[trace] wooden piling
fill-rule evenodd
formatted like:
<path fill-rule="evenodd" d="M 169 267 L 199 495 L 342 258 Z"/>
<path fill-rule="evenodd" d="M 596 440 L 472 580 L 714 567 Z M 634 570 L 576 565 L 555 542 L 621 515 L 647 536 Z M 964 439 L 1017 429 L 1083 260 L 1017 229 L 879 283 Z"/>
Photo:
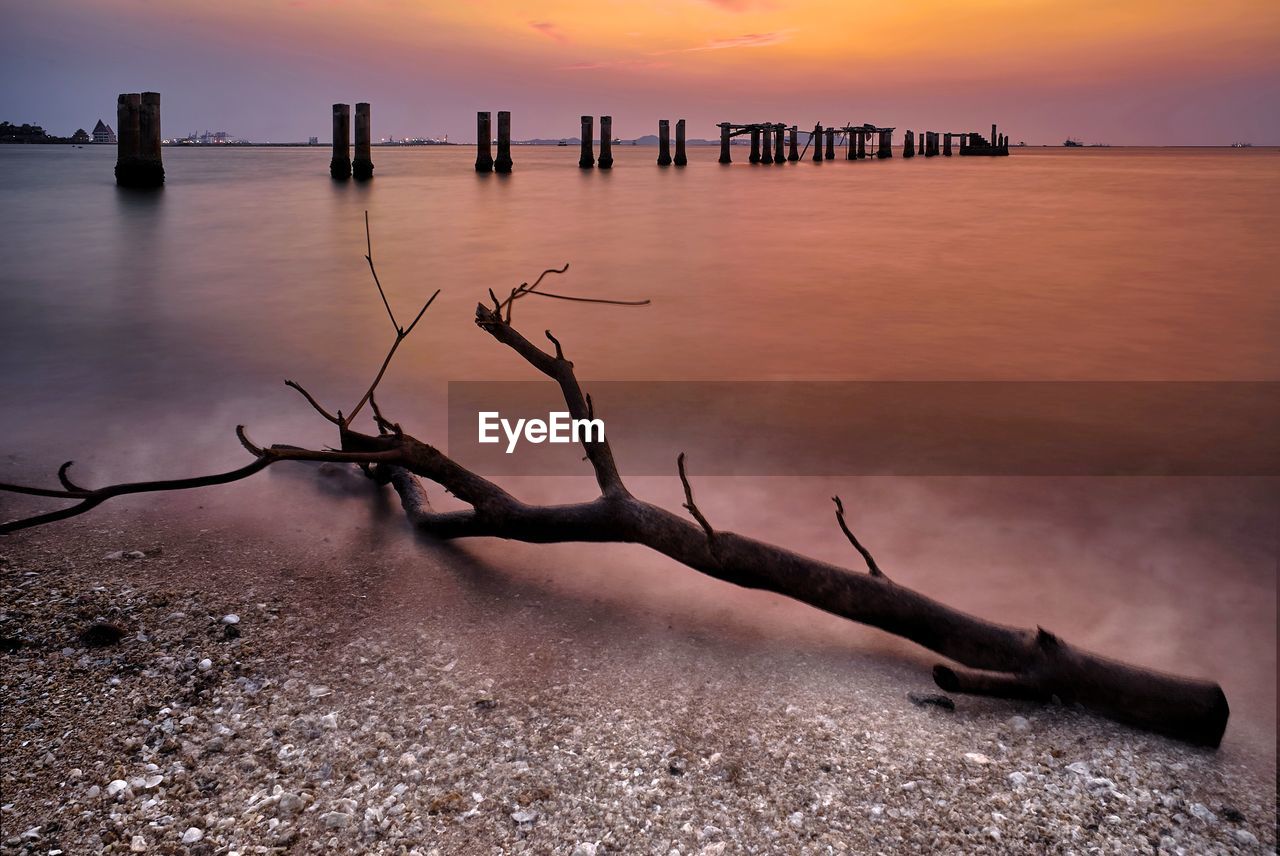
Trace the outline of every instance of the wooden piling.
<path fill-rule="evenodd" d="M 943 141 L 943 155 L 947 157 L 953 156 L 952 144 L 953 138 L 953 134 L 948 132 L 944 134 Z"/>
<path fill-rule="evenodd" d="M 914 156 L 915 150 L 914 136 L 911 130 L 904 131 L 904 138 L 902 156 L 905 158 L 910 158 Z"/>
<path fill-rule="evenodd" d="M 719 164 L 731 164 L 731 142 L 730 127 L 729 123 L 720 123 L 719 127 L 721 131 Z"/>
<path fill-rule="evenodd" d="M 511 155 L 511 115 L 509 111 L 499 111 L 497 115 L 497 153 L 494 163 L 494 168 L 497 173 L 510 174 L 513 168 L 513 161 Z"/>
<path fill-rule="evenodd" d="M 601 169 L 611 169 L 613 162 L 611 147 L 612 143 L 612 116 L 602 115 L 600 119 L 600 155 L 596 165 Z"/>
<path fill-rule="evenodd" d="M 784 135 L 785 133 L 785 126 L 780 123 L 774 124 L 775 142 L 774 165 L 782 165 L 786 162 Z"/>
<path fill-rule="evenodd" d="M 879 141 L 876 154 L 877 159 L 887 159 L 892 157 L 892 129 L 879 129 Z"/>
<path fill-rule="evenodd" d="M 857 135 L 857 159 L 866 159 L 866 144 L 867 132 L 864 130 L 860 130 Z"/>
<path fill-rule="evenodd" d="M 835 133 L 834 128 L 828 128 L 826 131 L 826 144 L 825 159 L 830 160 L 835 160 L 835 150 L 834 143 Z"/>
<path fill-rule="evenodd" d="M 799 160 L 798 145 L 798 126 L 792 125 L 789 130 L 789 151 L 787 157 L 788 162 L 796 162 Z"/>
<path fill-rule="evenodd" d="M 918 144 L 918 150 L 916 153 L 920 155 L 926 155 L 925 146 L 925 135 L 922 131 L 919 135 Z"/>
<path fill-rule="evenodd" d="M 762 139 L 762 149 L 760 162 L 769 165 L 773 165 L 772 125 L 766 124 L 761 127 Z"/>
<path fill-rule="evenodd" d="M 476 172 L 490 172 L 493 168 L 493 159 L 491 153 L 491 142 L 492 138 L 490 113 L 486 111 L 477 112 L 477 155 L 475 166 Z"/>
<path fill-rule="evenodd" d="M 672 161 L 670 150 L 670 137 L 669 120 L 663 119 L 659 121 L 659 151 L 657 162 L 658 166 L 666 166 L 671 165 Z"/>
<path fill-rule="evenodd" d="M 823 155 L 822 145 L 823 141 L 823 130 L 820 123 L 815 125 L 815 129 L 813 133 L 812 140 L 814 151 L 812 158 L 813 162 L 823 162 Z"/>
<path fill-rule="evenodd" d="M 676 126 L 676 135 L 674 165 L 678 167 L 682 167 L 687 165 L 686 145 L 686 119 L 678 119 Z"/>
<path fill-rule="evenodd" d="M 579 165 L 581 169 L 590 169 L 594 167 L 595 163 L 593 144 L 593 117 L 589 115 L 582 115 L 581 120 L 581 151 Z"/>
<path fill-rule="evenodd" d="M 332 153 L 330 169 L 332 179 L 342 180 L 350 177 L 351 173 L 350 140 L 350 104 L 333 104 L 333 132 Z"/>
<path fill-rule="evenodd" d="M 751 148 L 749 162 L 753 164 L 757 164 L 761 162 L 760 148 L 761 136 L 759 126 L 753 125 L 750 130 Z"/>
<path fill-rule="evenodd" d="M 354 157 L 352 161 L 352 176 L 358 180 L 367 180 L 372 178 L 374 167 L 371 158 L 371 130 L 370 105 L 365 102 L 356 103 L 355 124 L 355 142 Z"/>
<path fill-rule="evenodd" d="M 991 127 L 991 134 L 989 139 L 991 147 L 996 147 L 998 144 L 997 125 L 994 122 Z"/>

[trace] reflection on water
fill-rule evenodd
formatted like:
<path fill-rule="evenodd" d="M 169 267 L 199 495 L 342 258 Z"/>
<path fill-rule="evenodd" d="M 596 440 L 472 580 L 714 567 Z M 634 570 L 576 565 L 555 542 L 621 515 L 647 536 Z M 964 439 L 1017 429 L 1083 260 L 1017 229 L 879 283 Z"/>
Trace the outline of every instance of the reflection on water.
<path fill-rule="evenodd" d="M 377 177 L 367 185 L 329 180 L 325 149 L 165 150 L 168 185 L 158 194 L 115 189 L 110 149 L 0 147 L 0 196 L 10 217 L 0 235 L 0 424 L 13 467 L 47 466 L 73 456 L 97 479 L 173 474 L 244 461 L 229 428 L 246 421 L 258 440 L 322 444 L 333 440 L 280 380 L 296 377 L 334 408 L 353 405 L 390 343 L 389 325 L 364 264 L 363 211 L 370 211 L 375 259 L 393 304 L 405 318 L 438 286 L 445 291 L 396 361 L 381 395 L 394 416 L 423 436 L 443 436 L 445 381 L 535 379 L 531 370 L 471 323 L 474 302 L 569 260 L 573 267 L 555 286 L 565 293 L 654 300 L 642 310 L 525 299 L 514 320 L 533 332 L 552 327 L 585 378 L 620 380 L 1280 380 L 1280 246 L 1271 236 L 1280 199 L 1280 161 L 1274 151 L 1028 150 L 1010 157 L 719 167 L 714 149 L 693 149 L 689 168 L 659 170 L 649 149 L 620 149 L 613 172 L 577 170 L 574 150 L 517 148 L 514 176 L 476 175 L 467 149 L 376 149 Z M 706 480 L 699 499 L 715 520 L 815 553 L 843 549 L 824 503 L 833 490 L 855 497 L 868 542 L 886 544 L 915 585 L 994 618 L 1053 621 L 1073 641 L 1163 667 L 1222 677 L 1237 709 L 1233 726 L 1274 747 L 1276 490 L 1258 480 L 1035 480 L 1032 487 L 962 479 Z M 588 576 L 606 552 L 483 545 L 515 568 L 555 560 Z M 582 483 L 521 484 L 538 499 L 583 494 Z M 954 516 L 958 543 L 926 525 L 930 514 Z M 646 490 L 676 508 L 678 484 L 656 479 Z M 626 554 L 633 568 L 657 573 L 662 560 Z M 648 441 L 675 454 L 681 438 L 653 435 Z"/>

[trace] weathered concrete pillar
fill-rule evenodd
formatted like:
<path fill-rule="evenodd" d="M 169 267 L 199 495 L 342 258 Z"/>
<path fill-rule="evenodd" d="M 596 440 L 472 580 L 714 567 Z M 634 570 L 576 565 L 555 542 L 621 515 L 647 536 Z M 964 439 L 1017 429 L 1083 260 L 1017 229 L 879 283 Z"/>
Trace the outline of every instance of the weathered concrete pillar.
<path fill-rule="evenodd" d="M 490 172 L 493 168 L 493 159 L 491 153 L 491 143 L 492 137 L 490 119 L 490 113 L 486 111 L 477 112 L 477 155 L 475 166 L 476 172 Z"/>
<path fill-rule="evenodd" d="M 672 161 L 670 150 L 670 135 L 669 120 L 663 119 L 659 121 L 659 151 L 657 161 L 658 165 L 663 166 L 671 165 Z"/>
<path fill-rule="evenodd" d="M 333 104 L 333 149 L 330 168 L 332 178 L 342 180 L 350 177 L 351 173 L 350 140 L 350 104 Z"/>
<path fill-rule="evenodd" d="M 593 117 L 589 115 L 582 115 L 581 120 L 581 150 L 579 163 L 580 169 L 590 169 L 594 167 L 595 163 L 593 144 Z"/>
<path fill-rule="evenodd" d="M 129 187 L 158 187 L 164 184 L 164 172 L 161 155 L 160 97 L 157 92 L 127 93 L 119 95 L 117 104 L 118 152 L 115 174 L 118 185 Z"/>
<path fill-rule="evenodd" d="M 862 130 L 857 133 L 857 159 L 866 159 L 866 145 L 867 131 Z"/>
<path fill-rule="evenodd" d="M 799 160 L 798 145 L 798 126 L 792 125 L 789 131 L 789 150 L 787 158 L 788 162 L 795 162 Z"/>
<path fill-rule="evenodd" d="M 494 168 L 497 173 L 508 174 L 512 171 L 513 165 L 511 154 L 511 115 L 509 111 L 499 111 L 497 115 L 497 153 L 494 163 Z"/>
<path fill-rule="evenodd" d="M 907 130 L 904 134 L 904 138 L 902 156 L 905 158 L 913 157 L 915 153 L 915 148 L 913 136 L 913 132 L 911 130 Z"/>
<path fill-rule="evenodd" d="M 953 137 L 953 133 L 945 133 L 943 139 L 943 155 L 949 157 L 953 155 L 953 151 L 952 147 Z"/>
<path fill-rule="evenodd" d="M 784 137 L 785 127 L 782 123 L 774 124 L 775 138 L 775 142 L 774 165 L 782 165 L 786 161 Z"/>
<path fill-rule="evenodd" d="M 823 130 L 820 123 L 815 125 L 815 129 L 811 139 L 814 149 L 814 153 L 811 159 L 815 162 L 823 162 Z"/>
<path fill-rule="evenodd" d="M 766 124 L 761 127 L 762 141 L 762 146 L 760 162 L 769 165 L 773 165 L 772 125 Z"/>
<path fill-rule="evenodd" d="M 686 144 L 686 119 L 678 119 L 676 126 L 676 135 L 674 165 L 680 167 L 687 165 Z"/>
<path fill-rule="evenodd" d="M 834 128 L 828 128 L 826 131 L 826 146 L 825 159 L 830 160 L 835 160 L 835 152 L 834 145 L 835 133 Z"/>
<path fill-rule="evenodd" d="M 613 161 L 611 148 L 612 144 L 612 117 L 603 115 L 600 118 L 600 155 L 597 164 L 600 169 L 611 169 Z"/>
<path fill-rule="evenodd" d="M 721 131 L 719 164 L 731 164 L 731 147 L 730 124 L 721 122 L 719 126 Z"/>
<path fill-rule="evenodd" d="M 751 149 L 749 158 L 749 162 L 753 164 L 757 164 L 761 161 L 760 148 L 760 142 L 761 136 L 759 126 L 753 125 L 750 130 L 751 140 Z"/>
<path fill-rule="evenodd" d="M 358 180 L 367 180 L 373 177 L 374 166 L 371 159 L 371 130 L 370 105 L 365 102 L 356 103 L 355 126 L 355 142 L 354 157 L 352 161 L 352 173 L 354 178 Z"/>

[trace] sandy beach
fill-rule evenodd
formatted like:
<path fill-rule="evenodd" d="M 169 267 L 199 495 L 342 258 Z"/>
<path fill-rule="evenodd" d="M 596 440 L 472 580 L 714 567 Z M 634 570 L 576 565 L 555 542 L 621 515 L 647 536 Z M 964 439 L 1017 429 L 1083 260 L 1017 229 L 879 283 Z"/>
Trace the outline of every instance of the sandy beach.
<path fill-rule="evenodd" d="M 3 812 L 3 853 L 399 853 L 695 854 L 931 852 L 954 853 L 1271 853 L 1275 847 L 1275 761 L 1230 744 L 1217 752 L 1195 749 L 1066 708 L 956 697 L 954 710 L 910 699 L 936 693 L 923 660 L 805 642 L 782 644 L 748 615 L 652 614 L 562 592 L 537 580 L 511 578 L 465 549 L 414 541 L 397 515 L 360 496 L 325 500 L 356 520 L 356 538 L 275 519 L 251 526 L 229 498 L 206 492 L 102 510 L 80 524 L 23 532 L 0 543 Z M 286 489 L 315 490 L 307 473 Z"/>

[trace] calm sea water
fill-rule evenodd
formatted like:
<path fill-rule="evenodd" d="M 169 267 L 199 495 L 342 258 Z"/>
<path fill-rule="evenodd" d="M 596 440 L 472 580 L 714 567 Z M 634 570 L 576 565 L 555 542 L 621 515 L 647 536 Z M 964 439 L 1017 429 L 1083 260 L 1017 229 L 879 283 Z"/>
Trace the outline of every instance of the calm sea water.
<path fill-rule="evenodd" d="M 0 259 L 0 425 L 10 472 L 31 472 L 75 456 L 99 478 L 157 476 L 243 462 L 229 428 L 247 421 L 259 440 L 325 443 L 332 439 L 280 382 L 302 380 L 335 409 L 355 402 L 390 341 L 390 328 L 364 262 L 364 212 L 368 210 L 378 271 L 399 317 L 406 320 L 436 287 L 444 291 L 390 372 L 382 398 L 422 437 L 442 428 L 444 381 L 531 379 L 531 371 L 471 324 L 474 303 L 568 261 L 572 269 L 552 287 L 567 294 L 654 301 L 641 310 L 526 299 L 515 320 L 534 333 L 551 326 L 586 379 L 1086 380 L 1280 380 L 1280 243 L 1274 239 L 1280 207 L 1280 157 L 1275 150 L 1016 150 L 1009 159 L 945 158 L 767 166 L 718 166 L 714 149 L 693 149 L 688 169 L 658 169 L 652 149 L 621 147 L 612 172 L 579 171 L 575 148 L 516 148 L 514 176 L 475 175 L 466 148 L 375 149 L 376 179 L 366 185 L 330 181 L 326 149 L 165 150 L 168 185 L 158 193 L 123 192 L 112 183 L 113 150 L 0 146 Z M 848 550 L 830 521 L 830 493 L 858 498 L 864 536 L 903 580 L 989 617 L 1045 625 L 1095 649 L 1223 681 L 1237 713 L 1231 732 L 1244 745 L 1274 749 L 1277 485 L 1260 479 L 803 479 L 707 479 L 701 504 L 718 523 L 845 562 Z M 478 545 L 508 567 L 562 565 L 564 587 L 600 587 L 602 557 L 638 572 L 615 592 L 624 601 L 642 587 L 660 607 L 676 609 L 688 576 L 643 553 Z M 647 479 L 638 489 L 674 507 L 680 501 L 675 480 Z M 522 486 L 531 498 L 558 498 L 583 488 L 555 480 Z M 809 613 L 795 608 L 775 628 L 780 636 L 803 635 Z M 680 438 L 655 437 L 677 451 Z"/>

